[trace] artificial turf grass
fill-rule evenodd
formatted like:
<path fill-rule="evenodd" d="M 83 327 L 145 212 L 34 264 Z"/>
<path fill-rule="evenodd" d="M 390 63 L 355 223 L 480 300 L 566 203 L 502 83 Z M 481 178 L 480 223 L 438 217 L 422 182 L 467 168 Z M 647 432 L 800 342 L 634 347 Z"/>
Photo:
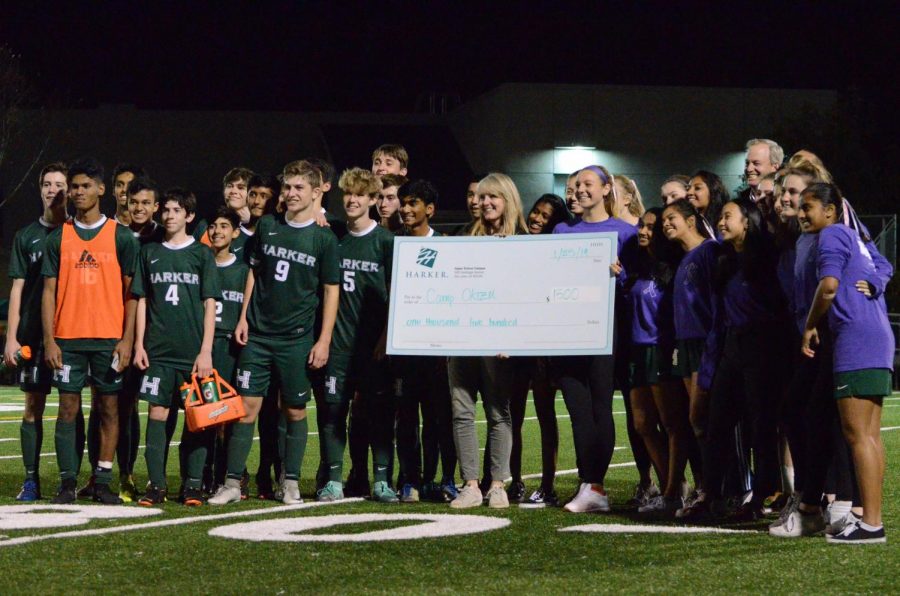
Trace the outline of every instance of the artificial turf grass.
<path fill-rule="evenodd" d="M 490 593 L 524 590 L 547 592 L 665 592 L 695 590 L 714 592 L 896 591 L 892 569 L 900 568 L 900 551 L 892 540 L 898 519 L 896 508 L 898 473 L 890 454 L 900 454 L 900 430 L 884 433 L 889 462 L 885 487 L 885 519 L 889 542 L 887 546 L 845 547 L 827 545 L 823 539 L 777 540 L 763 533 L 740 535 L 563 534 L 558 528 L 593 523 L 637 523 L 642 520 L 620 511 L 637 478 L 633 467 L 611 469 L 607 484 L 615 512 L 602 515 L 571 515 L 559 509 L 491 511 L 485 507 L 457 513 L 506 517 L 512 524 L 507 528 L 469 536 L 374 543 L 256 543 L 208 536 L 207 531 L 220 525 L 273 518 L 271 514 L 92 537 L 57 540 L 0 548 L 0 563 L 5 571 L 0 581 L 2 592 L 123 590 L 130 593 L 169 591 L 207 592 L 340 590 L 347 592 L 450 592 L 469 587 Z M 86 526 L 35 531 L 1 531 L 10 536 L 112 526 L 235 511 L 273 508 L 274 503 L 253 500 L 228 507 L 187 508 L 171 502 L 162 507 L 162 515 L 137 520 L 95 521 Z M 326 515 L 333 513 L 453 513 L 445 504 L 387 505 L 363 502 L 280 513 L 275 517 Z M 10 504 L 21 480 L 21 460 L 0 460 L 0 504 Z M 540 460 L 537 423 L 526 421 L 523 472 L 539 472 Z M 574 467 L 570 429 L 566 420 L 560 420 L 561 439 L 560 470 Z M 311 445 L 304 466 L 303 495 L 312 495 L 316 448 Z M 51 457 L 42 459 L 42 478 L 46 497 L 56 485 Z M 557 478 L 558 494 L 567 497 L 576 489 L 574 474 Z M 882 426 L 900 425 L 900 408 L 886 408 Z M 622 416 L 616 416 L 618 446 L 627 445 Z M 0 438 L 16 437 L 18 425 L 2 424 Z M 632 460 L 629 449 L 615 451 L 614 464 Z M 1 454 L 17 452 L 19 446 L 13 441 L 0 443 Z M 170 458 L 169 482 L 177 482 L 177 459 Z M 140 487 L 145 476 L 140 456 L 136 475 Z M 525 482 L 530 490 L 538 485 L 537 479 Z M 483 440 L 485 425 L 478 425 Z"/>

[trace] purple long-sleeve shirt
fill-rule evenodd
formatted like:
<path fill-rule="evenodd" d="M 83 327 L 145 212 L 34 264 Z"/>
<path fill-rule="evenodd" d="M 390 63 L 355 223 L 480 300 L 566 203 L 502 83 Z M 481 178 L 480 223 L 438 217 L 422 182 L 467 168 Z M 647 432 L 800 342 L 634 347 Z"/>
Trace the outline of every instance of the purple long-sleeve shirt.
<path fill-rule="evenodd" d="M 675 275 L 673 294 L 676 340 L 706 338 L 712 328 L 714 315 L 714 301 L 713 278 L 720 245 L 713 240 L 708 239 L 684 255 Z"/>
<path fill-rule="evenodd" d="M 879 278 L 872 254 L 854 229 L 837 224 L 826 227 L 818 234 L 817 267 L 817 278 L 833 277 L 839 281 L 839 286 L 828 314 L 829 325 L 834 335 L 834 372 L 841 372 L 872 368 L 893 369 L 894 341 L 882 299 L 867 297 L 855 287 L 857 281 Z"/>

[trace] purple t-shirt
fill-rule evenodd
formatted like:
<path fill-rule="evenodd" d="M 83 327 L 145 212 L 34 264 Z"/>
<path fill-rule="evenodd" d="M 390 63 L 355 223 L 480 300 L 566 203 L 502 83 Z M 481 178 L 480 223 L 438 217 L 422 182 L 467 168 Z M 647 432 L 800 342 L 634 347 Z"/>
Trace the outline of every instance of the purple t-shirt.
<path fill-rule="evenodd" d="M 783 300 L 775 287 L 753 288 L 744 276 L 743 269 L 739 268 L 726 283 L 722 297 L 725 318 L 724 323 L 727 327 L 744 327 L 758 323 L 767 323 L 777 320 L 779 312 L 784 313 L 777 301 Z"/>
<path fill-rule="evenodd" d="M 817 257 L 817 276 L 820 281 L 827 276 L 839 279 L 839 287 L 828 313 L 829 324 L 834 336 L 834 372 L 841 372 L 873 368 L 893 369 L 894 339 L 882 300 L 868 298 L 855 288 L 856 281 L 875 278 L 876 270 L 873 258 L 855 230 L 842 225 L 830 225 L 819 233 Z"/>
<path fill-rule="evenodd" d="M 553 228 L 553 234 L 569 233 L 617 232 L 617 255 L 623 270 L 617 278 L 617 288 L 621 290 L 627 277 L 627 272 L 634 269 L 637 263 L 638 256 L 637 233 L 636 227 L 620 219 L 611 217 L 601 222 L 586 222 L 582 220 L 561 222 Z"/>
<path fill-rule="evenodd" d="M 663 304 L 667 297 L 668 292 L 666 288 L 659 286 L 652 278 L 638 278 L 628 292 L 627 298 L 632 310 L 631 331 L 631 339 L 633 344 L 648 345 L 656 345 L 660 339 L 660 335 L 665 333 L 661 327 L 665 327 L 665 322 L 660 320 L 664 310 Z"/>
<path fill-rule="evenodd" d="M 817 247 L 819 234 L 803 234 L 799 236 L 795 245 L 794 277 L 790 303 L 792 307 L 795 324 L 800 334 L 804 331 L 807 317 L 814 298 L 818 283 L 816 270 Z"/>
<path fill-rule="evenodd" d="M 713 276 L 720 246 L 715 240 L 707 239 L 703 243 L 684 255 L 675 275 L 673 294 L 676 340 L 706 338 L 713 326 L 714 306 Z"/>

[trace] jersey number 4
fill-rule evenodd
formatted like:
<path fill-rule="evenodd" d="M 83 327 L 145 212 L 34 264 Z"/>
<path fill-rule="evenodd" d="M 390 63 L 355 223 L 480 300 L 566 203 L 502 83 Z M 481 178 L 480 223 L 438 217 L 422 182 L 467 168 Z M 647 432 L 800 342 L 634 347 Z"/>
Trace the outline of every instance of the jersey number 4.
<path fill-rule="evenodd" d="M 168 288 L 165 295 L 165 301 L 170 303 L 174 306 L 178 306 L 179 300 L 178 288 L 177 284 L 171 284 Z"/>

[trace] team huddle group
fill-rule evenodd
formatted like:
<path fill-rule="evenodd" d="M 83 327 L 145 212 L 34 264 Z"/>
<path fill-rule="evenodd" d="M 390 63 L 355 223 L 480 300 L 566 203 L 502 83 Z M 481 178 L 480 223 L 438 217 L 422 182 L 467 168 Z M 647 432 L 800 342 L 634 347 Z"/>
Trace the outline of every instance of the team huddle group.
<path fill-rule="evenodd" d="M 166 464 L 181 402 L 180 387 L 195 374 L 206 378 L 214 370 L 239 391 L 246 415 L 234 424 L 180 436 L 180 501 L 186 505 L 225 505 L 249 497 L 248 459 L 258 425 L 257 495 L 289 504 L 303 502 L 298 481 L 308 439 L 307 403 L 315 398 L 320 453 L 315 498 L 326 502 L 361 495 L 386 503 L 436 500 L 457 508 L 561 505 L 554 487 L 559 439 L 554 397 L 560 390 L 570 417 L 580 485 L 563 507 L 570 512 L 610 511 L 604 480 L 614 452 L 613 391 L 620 388 L 639 481 L 629 505 L 650 519 L 704 522 L 759 519 L 773 511 L 769 533 L 782 538 L 825 534 L 831 543 L 885 542 L 880 507 L 885 458 L 879 430 L 883 398 L 890 395 L 894 348 L 883 292 L 893 272 L 818 157 L 805 150 L 786 160 L 778 143 L 757 138 L 746 143 L 746 190 L 733 199 L 718 176 L 708 171 L 669 178 L 661 188 L 660 206 L 645 208 L 635 181 L 592 164 L 568 176 L 565 197 L 543 194 L 526 214 L 515 183 L 501 172 L 474 177 L 468 187 L 469 222 L 455 231 L 461 235 L 617 232 L 614 354 L 547 358 L 384 356 L 393 235 L 430 236 L 439 193 L 430 182 L 407 179 L 409 155 L 400 145 L 383 145 L 373 152 L 371 169 L 349 168 L 338 179 L 345 219 L 334 219 L 321 205 L 336 172 L 320 158 L 290 162 L 277 178 L 233 168 L 223 180 L 224 203 L 209 221 L 194 221 L 198 201 L 181 187 L 161 191 L 139 165 L 118 165 L 111 178 L 117 213 L 108 219 L 99 208 L 106 190 L 103 167 L 91 158 L 47 165 L 40 174 L 43 215 L 16 235 L 9 271 L 13 280 L 4 361 L 16 361 L 27 404 L 20 432 L 26 477 L 18 501 L 39 500 L 43 410 L 52 383 L 60 396 L 54 438 L 61 483 L 53 503 L 70 503 L 81 497 L 108 504 L 134 501 L 149 507 L 167 500 Z M 530 390 L 541 428 L 541 485 L 528 496 L 522 479 L 522 425 Z M 141 494 L 133 475 L 140 435 L 137 401 L 149 403 L 144 438 L 148 484 Z M 480 394 L 488 422 L 483 457 L 476 432 L 476 404 Z M 76 484 L 86 446 L 91 478 L 80 491 Z M 88 385 L 93 395 L 86 425 L 80 394 Z M 118 493 L 111 490 L 114 458 L 119 470 Z M 344 478 L 343 462 L 348 443 L 352 467 Z M 695 487 L 684 479 L 690 464 Z"/>

